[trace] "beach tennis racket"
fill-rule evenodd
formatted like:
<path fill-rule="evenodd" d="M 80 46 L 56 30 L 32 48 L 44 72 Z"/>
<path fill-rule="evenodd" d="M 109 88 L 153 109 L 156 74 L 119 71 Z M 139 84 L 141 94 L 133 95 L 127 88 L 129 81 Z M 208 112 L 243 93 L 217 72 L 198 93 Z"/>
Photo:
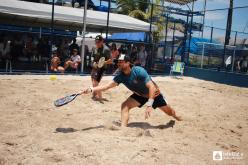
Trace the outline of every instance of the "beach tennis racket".
<path fill-rule="evenodd" d="M 105 61 L 105 57 L 101 57 L 98 62 L 98 68 L 102 68 L 104 65 Z"/>
<path fill-rule="evenodd" d="M 76 93 L 69 95 L 56 100 L 55 102 L 54 100 L 54 105 L 57 107 L 62 106 L 66 104 L 67 104 L 72 101 L 79 95 L 81 95 L 79 93 Z"/>

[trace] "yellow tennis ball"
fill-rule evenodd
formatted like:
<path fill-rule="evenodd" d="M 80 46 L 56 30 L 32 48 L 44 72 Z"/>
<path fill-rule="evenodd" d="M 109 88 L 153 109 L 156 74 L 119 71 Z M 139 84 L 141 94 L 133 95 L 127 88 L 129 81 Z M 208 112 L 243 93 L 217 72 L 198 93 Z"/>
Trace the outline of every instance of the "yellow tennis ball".
<path fill-rule="evenodd" d="M 55 75 L 51 75 L 50 77 L 50 81 L 51 80 L 53 81 L 57 79 L 57 76 Z"/>

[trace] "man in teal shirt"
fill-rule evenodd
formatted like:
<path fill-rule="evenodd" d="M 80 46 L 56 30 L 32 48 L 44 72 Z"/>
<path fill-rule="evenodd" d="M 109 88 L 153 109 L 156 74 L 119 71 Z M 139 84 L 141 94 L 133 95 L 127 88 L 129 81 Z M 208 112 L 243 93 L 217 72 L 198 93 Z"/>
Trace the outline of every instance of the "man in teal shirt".
<path fill-rule="evenodd" d="M 146 103 L 145 119 L 149 118 L 153 108 L 158 108 L 168 115 L 173 117 L 180 122 L 181 118 L 177 116 L 175 112 L 167 103 L 165 99 L 161 93 L 157 85 L 153 82 L 151 78 L 145 70 L 144 68 L 137 66 L 132 66 L 130 62 L 130 57 L 126 55 L 121 54 L 118 60 L 118 68 L 119 70 L 111 82 L 108 83 L 108 84 L 95 87 L 91 87 L 84 90 L 80 93 L 88 94 L 87 93 L 99 91 L 104 91 L 119 85 L 122 82 L 127 88 L 134 93 L 124 101 L 121 106 L 121 125 L 126 128 L 129 118 L 129 112 L 131 108 L 138 107 L 142 107 Z"/>

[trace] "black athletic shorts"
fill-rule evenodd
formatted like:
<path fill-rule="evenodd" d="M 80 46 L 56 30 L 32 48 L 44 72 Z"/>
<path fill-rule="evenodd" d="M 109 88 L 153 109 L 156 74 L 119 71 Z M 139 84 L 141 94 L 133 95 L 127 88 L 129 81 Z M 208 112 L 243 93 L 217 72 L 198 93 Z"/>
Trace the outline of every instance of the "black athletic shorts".
<path fill-rule="evenodd" d="M 154 102 L 152 106 L 155 110 L 158 106 L 159 107 L 166 106 L 167 104 L 167 103 L 164 98 L 162 94 L 159 94 L 156 98 L 155 96 Z M 130 97 L 134 99 L 138 102 L 140 103 L 140 106 L 138 107 L 142 107 L 148 100 L 149 99 L 138 95 L 134 93 L 134 95 L 133 93 Z"/>
<path fill-rule="evenodd" d="M 100 82 L 105 70 L 106 69 L 92 69 L 91 76 L 91 78 L 97 81 L 98 82 Z"/>

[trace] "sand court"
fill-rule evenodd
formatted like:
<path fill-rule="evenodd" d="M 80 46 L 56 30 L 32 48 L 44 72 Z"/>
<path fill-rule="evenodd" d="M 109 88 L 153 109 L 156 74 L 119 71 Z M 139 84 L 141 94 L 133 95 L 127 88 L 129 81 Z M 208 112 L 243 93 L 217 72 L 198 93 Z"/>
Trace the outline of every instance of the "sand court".
<path fill-rule="evenodd" d="M 119 128 L 121 112 L 120 111 L 121 103 L 132 93 L 122 85 L 102 93 L 106 100 L 102 103 L 92 100 L 90 95 L 78 96 L 73 102 L 58 108 L 53 105 L 53 101 L 67 94 L 71 94 L 91 85 L 90 76 L 58 76 L 52 81 L 49 76 L 43 75 L 0 75 L 0 164 L 108 164 L 143 164 L 147 165 L 154 164 L 217 164 L 213 159 L 213 151 L 218 151 L 238 153 L 244 154 L 240 159 L 223 160 L 216 162 L 222 164 L 248 164 L 248 117 L 247 113 L 248 107 L 247 101 L 248 95 L 248 88 L 242 88 L 186 77 L 182 79 L 175 79 L 168 77 L 153 77 L 169 103 L 183 119 L 180 123 L 166 115 L 158 109 L 154 110 L 148 120 L 144 119 L 145 108 L 136 108 L 130 111 L 129 127 L 124 129 Z M 100 84 L 111 81 L 112 76 L 105 76 Z"/>

